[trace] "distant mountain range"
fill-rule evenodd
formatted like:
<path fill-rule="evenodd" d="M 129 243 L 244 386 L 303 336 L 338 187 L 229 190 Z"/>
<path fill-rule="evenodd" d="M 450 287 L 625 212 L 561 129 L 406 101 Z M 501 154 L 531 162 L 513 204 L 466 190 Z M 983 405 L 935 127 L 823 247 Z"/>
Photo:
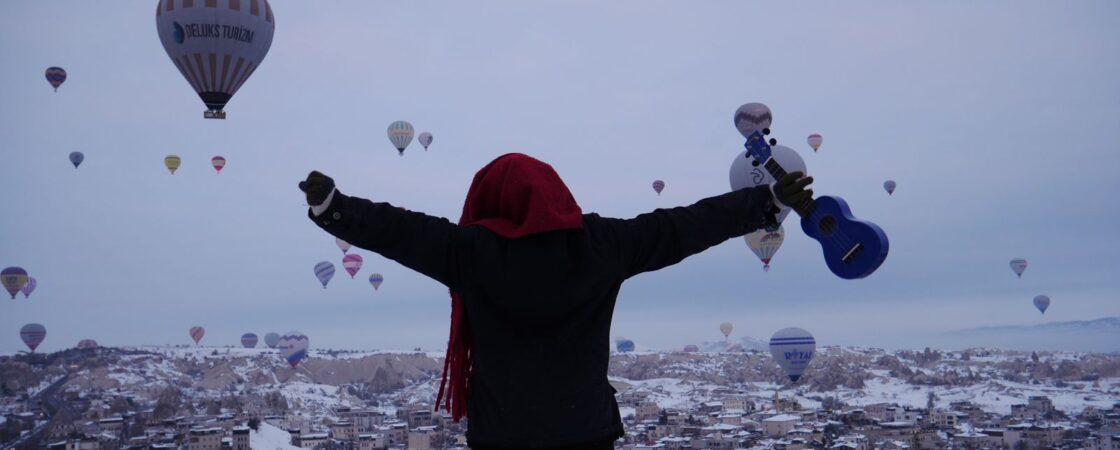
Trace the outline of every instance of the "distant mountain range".
<path fill-rule="evenodd" d="M 1111 352 L 1120 351 L 1120 317 L 1107 317 L 1094 320 L 1083 321 L 1051 322 L 1034 325 L 981 327 L 944 333 L 938 337 L 942 346 L 961 348 L 974 347 L 989 347 L 1016 350 L 1055 350 L 1097 352 Z"/>

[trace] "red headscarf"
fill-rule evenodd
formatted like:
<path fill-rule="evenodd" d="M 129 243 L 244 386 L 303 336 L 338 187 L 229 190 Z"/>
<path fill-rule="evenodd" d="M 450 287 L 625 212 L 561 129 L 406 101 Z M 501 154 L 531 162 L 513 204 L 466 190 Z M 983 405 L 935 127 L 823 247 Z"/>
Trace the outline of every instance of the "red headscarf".
<path fill-rule="evenodd" d="M 480 170 L 475 176 L 466 198 L 459 225 L 480 225 L 501 236 L 510 239 L 547 231 L 582 228 L 582 212 L 571 193 L 550 165 L 521 153 L 510 153 L 499 157 Z M 458 293 L 451 290 L 452 308 L 450 336 L 440 388 L 435 404 L 439 408 L 446 387 L 447 397 L 443 407 L 451 413 L 455 421 L 466 415 L 472 364 L 471 352 L 473 345 L 466 311 Z"/>

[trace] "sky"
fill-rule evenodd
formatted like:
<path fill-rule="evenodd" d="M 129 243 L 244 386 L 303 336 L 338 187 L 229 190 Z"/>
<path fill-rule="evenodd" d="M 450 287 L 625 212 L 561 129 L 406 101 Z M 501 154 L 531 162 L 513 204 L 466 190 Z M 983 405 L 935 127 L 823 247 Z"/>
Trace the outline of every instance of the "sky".
<path fill-rule="evenodd" d="M 681 206 L 729 191 L 728 170 L 744 141 L 732 125 L 732 113 L 744 102 L 764 102 L 774 111 L 773 137 L 799 151 L 815 179 L 814 192 L 845 198 L 856 217 L 879 224 L 890 238 L 890 253 L 880 270 L 864 280 L 841 280 L 827 271 L 818 244 L 786 218 L 787 237 L 768 271 L 737 237 L 674 266 L 629 279 L 620 291 L 611 335 L 635 340 L 639 349 L 668 349 L 721 338 L 719 323 L 734 322 L 733 337 L 767 338 L 778 329 L 795 325 L 813 332 L 819 344 L 923 348 L 922 336 L 982 326 L 1035 324 L 1120 316 L 1120 216 L 1117 131 L 1120 127 L 1120 2 L 805 2 L 789 3 L 620 1 L 604 2 L 275 2 L 275 40 L 262 64 L 226 107 L 227 121 L 202 119 L 203 104 L 166 56 L 155 30 L 154 2 L 0 2 L 0 190 L 6 199 L 0 219 L 0 266 L 23 266 L 39 283 L 31 298 L 0 301 L 0 353 L 24 350 L 17 331 L 25 322 L 43 323 L 49 332 L 39 351 L 62 350 L 87 337 L 109 346 L 189 344 L 188 328 L 205 326 L 204 345 L 237 345 L 240 334 L 300 330 L 316 349 L 445 349 L 450 312 L 448 290 L 437 282 L 363 249 L 365 265 L 354 280 L 345 275 L 334 239 L 309 221 L 298 183 L 313 168 L 332 176 L 342 192 L 457 220 L 473 173 L 495 157 L 508 152 L 524 152 L 554 166 L 585 211 L 626 219 L 657 208 Z M 385 136 L 387 125 L 401 119 L 435 136 L 428 152 L 414 141 L 401 158 Z M 314 263 L 327 260 L 340 269 L 325 290 L 312 275 Z M 69 77 L 56 94 L 42 76 L 47 66 L 65 67 Z M 1007 265 L 1014 256 L 1027 258 L 1030 266 L 1019 280 Z M 166 154 L 180 154 L 183 166 L 172 176 L 162 165 Z M 1044 316 L 1030 302 L 1040 293 L 1053 299 Z M 825 143 L 814 153 L 805 142 L 810 133 L 821 133 Z M 219 175 L 209 165 L 214 154 L 229 161 Z M 377 292 L 365 280 L 373 271 L 385 275 Z M 66 158 L 73 150 L 86 154 L 78 170 Z M 899 185 L 891 197 L 881 187 L 887 178 Z M 650 186 L 656 178 L 667 184 L 659 197 Z"/>

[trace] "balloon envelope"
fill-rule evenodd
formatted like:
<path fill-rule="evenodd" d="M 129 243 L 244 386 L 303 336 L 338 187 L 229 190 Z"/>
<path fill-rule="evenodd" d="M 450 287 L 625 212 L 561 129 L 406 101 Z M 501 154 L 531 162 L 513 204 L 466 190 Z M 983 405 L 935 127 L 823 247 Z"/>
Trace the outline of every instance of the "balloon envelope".
<path fill-rule="evenodd" d="M 258 342 L 258 338 L 256 334 L 252 333 L 246 333 L 241 336 L 241 344 L 246 348 L 254 348 Z"/>
<path fill-rule="evenodd" d="M 217 173 L 220 173 L 226 164 L 226 159 L 221 156 L 214 156 L 211 161 L 213 166 Z"/>
<path fill-rule="evenodd" d="M 1039 295 L 1033 298 L 1033 302 L 1036 307 L 1040 312 L 1044 314 L 1048 308 L 1050 304 L 1050 298 L 1046 295 Z"/>
<path fill-rule="evenodd" d="M 314 271 L 315 275 L 321 283 L 324 289 L 335 273 L 335 267 L 332 263 L 325 261 L 315 264 Z"/>
<path fill-rule="evenodd" d="M 348 243 L 340 238 L 336 238 L 336 245 L 341 249 L 344 254 L 351 248 L 351 244 Z"/>
<path fill-rule="evenodd" d="M 781 246 L 784 240 L 784 228 L 780 225 L 777 230 L 769 231 L 762 229 L 757 230 L 744 236 L 744 239 L 749 247 L 764 264 L 764 270 L 768 270 L 771 259 Z"/>
<path fill-rule="evenodd" d="M 76 347 L 79 349 L 95 349 L 98 345 L 96 341 L 92 339 L 83 339 L 78 342 Z"/>
<path fill-rule="evenodd" d="M 173 174 L 180 166 L 181 162 L 181 158 L 176 155 L 168 155 L 164 160 L 166 168 Z"/>
<path fill-rule="evenodd" d="M 616 346 L 618 352 L 631 352 L 635 350 L 635 345 L 633 341 L 628 339 L 621 339 L 617 341 Z"/>
<path fill-rule="evenodd" d="M 809 332 L 803 329 L 795 327 L 780 329 L 771 338 L 769 344 L 770 351 L 775 360 L 784 371 L 792 382 L 796 382 L 802 376 L 813 356 L 815 349 L 815 340 Z"/>
<path fill-rule="evenodd" d="M 270 332 L 265 335 L 264 339 L 267 347 L 272 348 L 276 348 L 280 340 L 280 335 L 274 332 Z"/>
<path fill-rule="evenodd" d="M 28 277 L 27 281 L 21 290 L 25 297 L 25 298 L 29 298 L 30 294 L 34 291 L 37 286 L 37 280 L 33 277 Z"/>
<path fill-rule="evenodd" d="M 814 133 L 808 136 L 807 141 L 811 148 L 816 152 L 822 143 L 823 141 L 822 135 Z"/>
<path fill-rule="evenodd" d="M 694 345 L 686 345 L 683 349 L 683 351 L 687 353 L 691 353 L 698 352 L 699 350 L 698 346 Z"/>
<path fill-rule="evenodd" d="M 20 336 L 23 342 L 34 352 L 38 346 L 42 343 L 46 335 L 46 329 L 42 324 L 34 323 L 30 323 L 23 326 L 20 331 Z"/>
<path fill-rule="evenodd" d="M 15 299 L 16 294 L 24 287 L 28 280 L 27 271 L 20 267 L 8 267 L 0 271 L 0 283 L 10 294 L 12 299 Z"/>
<path fill-rule="evenodd" d="M 426 131 L 420 133 L 417 140 L 421 143 L 426 151 L 434 139 L 431 133 Z"/>
<path fill-rule="evenodd" d="M 655 180 L 652 184 L 652 186 L 655 191 L 658 195 L 661 193 L 665 186 L 665 185 L 664 181 L 660 180 Z"/>
<path fill-rule="evenodd" d="M 350 275 L 353 279 L 356 274 L 360 270 L 363 263 L 363 259 L 361 255 L 355 254 L 348 254 L 344 256 L 342 263 L 344 268 Z"/>
<path fill-rule="evenodd" d="M 883 184 L 884 189 L 889 193 L 887 194 L 892 195 L 895 190 L 896 186 L 896 182 L 892 180 L 888 180 L 883 183 Z"/>
<path fill-rule="evenodd" d="M 1028 265 L 1027 260 L 1020 258 L 1015 258 L 1010 261 L 1010 265 L 1011 269 L 1015 272 L 1018 277 L 1021 277 Z"/>
<path fill-rule="evenodd" d="M 735 190 L 762 185 L 770 185 L 776 182 L 764 167 L 760 165 L 756 167 L 752 164 L 754 158 L 747 155 L 745 149 L 737 155 L 731 164 L 729 176 L 731 189 Z M 798 153 L 791 148 L 780 145 L 772 146 L 772 158 L 788 172 L 799 171 L 805 174 L 806 170 L 805 162 Z M 792 209 L 782 208 L 777 216 L 777 220 L 780 224 Z"/>
<path fill-rule="evenodd" d="M 389 125 L 387 132 L 389 139 L 394 146 L 400 153 L 403 157 L 403 152 L 414 137 L 414 130 L 411 124 L 406 121 L 396 121 Z"/>
<path fill-rule="evenodd" d="M 379 273 L 372 273 L 369 278 L 369 282 L 377 291 L 379 287 L 383 282 L 384 277 Z"/>
<path fill-rule="evenodd" d="M 309 340 L 307 336 L 297 331 L 289 331 L 281 336 L 277 347 L 282 355 L 293 369 L 306 357 L 309 344 Z"/>
<path fill-rule="evenodd" d="M 204 1 L 160 0 L 156 11 L 156 25 L 161 44 L 176 67 L 198 95 L 208 109 L 207 117 L 225 118 L 221 112 L 227 103 L 263 61 L 271 46 L 275 25 L 272 10 L 267 0 L 228 1 Z"/>
<path fill-rule="evenodd" d="M 190 336 L 197 345 L 203 337 L 205 333 L 204 327 L 199 326 L 192 326 L 189 331 Z"/>
<path fill-rule="evenodd" d="M 726 339 L 730 335 L 733 329 L 733 324 L 729 322 L 723 322 L 719 327 L 719 328 L 721 332 L 725 337 Z"/>
<path fill-rule="evenodd" d="M 65 70 L 59 67 L 49 67 L 45 72 L 45 76 L 50 85 L 51 85 L 56 92 L 58 87 L 65 82 L 67 75 Z"/>
<path fill-rule="evenodd" d="M 772 118 L 770 109 L 765 105 L 761 103 L 748 103 L 739 107 L 735 113 L 733 119 L 736 128 L 744 137 L 748 137 L 756 131 L 761 132 L 765 129 L 770 127 Z"/>
<path fill-rule="evenodd" d="M 84 160 L 84 153 L 76 151 L 69 154 L 69 159 L 76 169 Z"/>

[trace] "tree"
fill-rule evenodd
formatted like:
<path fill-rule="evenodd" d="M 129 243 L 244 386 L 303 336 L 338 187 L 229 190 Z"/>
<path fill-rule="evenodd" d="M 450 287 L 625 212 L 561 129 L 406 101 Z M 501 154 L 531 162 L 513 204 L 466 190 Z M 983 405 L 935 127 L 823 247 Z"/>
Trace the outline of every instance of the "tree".
<path fill-rule="evenodd" d="M 260 419 L 256 417 L 253 417 L 249 419 L 248 423 L 248 427 L 255 431 L 259 431 Z"/>

